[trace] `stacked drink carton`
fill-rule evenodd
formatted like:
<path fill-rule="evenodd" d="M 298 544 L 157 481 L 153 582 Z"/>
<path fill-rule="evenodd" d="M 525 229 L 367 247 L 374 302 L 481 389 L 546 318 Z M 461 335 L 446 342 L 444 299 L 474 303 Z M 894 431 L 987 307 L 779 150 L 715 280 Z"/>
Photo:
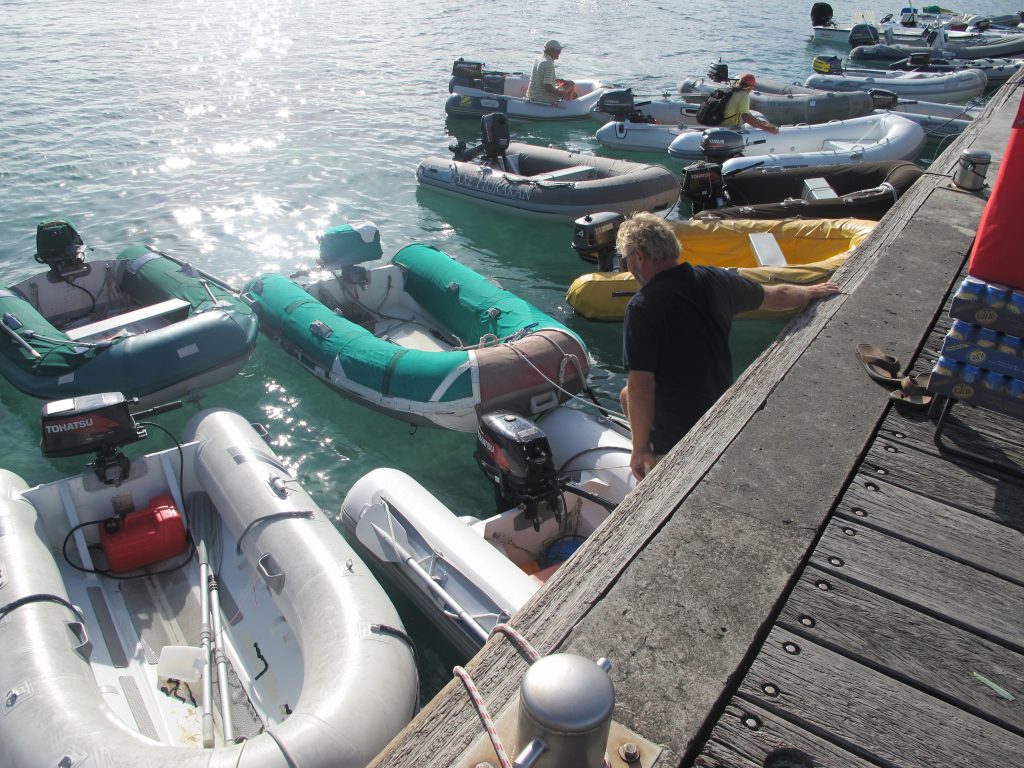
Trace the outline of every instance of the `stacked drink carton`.
<path fill-rule="evenodd" d="M 954 322 L 944 341 L 939 358 L 932 372 L 929 389 L 938 394 L 1015 417 L 1024 419 L 1024 304 L 1024 293 L 967 276 L 951 302 L 950 314 Z"/>

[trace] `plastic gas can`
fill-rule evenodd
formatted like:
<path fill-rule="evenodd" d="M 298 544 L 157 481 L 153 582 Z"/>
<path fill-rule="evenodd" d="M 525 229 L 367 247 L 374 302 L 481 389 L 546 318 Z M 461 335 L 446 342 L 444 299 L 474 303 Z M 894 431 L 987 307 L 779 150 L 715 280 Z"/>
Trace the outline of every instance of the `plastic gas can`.
<path fill-rule="evenodd" d="M 111 572 L 120 573 L 133 570 L 182 554 L 186 548 L 186 538 L 183 520 L 171 496 L 166 494 L 152 498 L 146 508 L 129 513 L 110 531 L 106 525 L 100 528 L 100 540 Z"/>

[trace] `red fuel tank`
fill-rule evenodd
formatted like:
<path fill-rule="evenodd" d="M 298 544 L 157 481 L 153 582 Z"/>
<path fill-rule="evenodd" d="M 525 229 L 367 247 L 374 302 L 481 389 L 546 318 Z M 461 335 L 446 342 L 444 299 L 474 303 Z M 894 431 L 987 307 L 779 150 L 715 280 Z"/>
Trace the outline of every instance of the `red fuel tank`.
<path fill-rule="evenodd" d="M 120 573 L 134 570 L 183 553 L 186 548 L 185 526 L 171 496 L 166 494 L 150 499 L 148 507 L 128 514 L 113 533 L 107 531 L 105 526 L 100 527 L 100 541 L 108 562 L 110 571 Z"/>

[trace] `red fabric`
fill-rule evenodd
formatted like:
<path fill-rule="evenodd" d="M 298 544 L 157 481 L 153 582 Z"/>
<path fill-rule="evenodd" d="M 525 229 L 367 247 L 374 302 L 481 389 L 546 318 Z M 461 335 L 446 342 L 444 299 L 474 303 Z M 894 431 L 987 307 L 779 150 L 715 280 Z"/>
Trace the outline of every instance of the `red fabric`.
<path fill-rule="evenodd" d="M 968 268 L 969 274 L 986 282 L 1003 284 L 1016 289 L 1024 289 L 1024 249 L 1021 244 L 1020 220 L 1024 211 L 1024 98 L 1012 125 L 1010 137 L 989 199 L 981 217 Z"/>

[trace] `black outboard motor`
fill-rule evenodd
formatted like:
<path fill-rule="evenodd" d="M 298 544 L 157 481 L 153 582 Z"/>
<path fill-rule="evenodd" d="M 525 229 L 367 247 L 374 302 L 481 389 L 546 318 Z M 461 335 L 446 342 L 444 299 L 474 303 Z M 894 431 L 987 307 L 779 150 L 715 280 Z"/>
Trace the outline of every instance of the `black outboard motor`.
<path fill-rule="evenodd" d="M 732 158 L 742 156 L 746 144 L 743 135 L 736 131 L 724 128 L 711 128 L 703 132 L 699 147 L 704 153 L 708 161 L 720 163 Z"/>
<path fill-rule="evenodd" d="M 548 439 L 543 431 L 529 420 L 509 411 L 498 411 L 483 415 L 480 419 L 476 449 L 474 455 L 479 467 L 494 485 L 496 506 L 499 513 L 518 506 L 524 510 L 526 519 L 538 530 L 542 519 L 550 514 L 560 515 L 560 494 Z"/>
<path fill-rule="evenodd" d="M 60 279 L 87 274 L 89 269 L 85 262 L 86 247 L 80 235 L 69 222 L 60 220 L 38 223 L 37 228 L 35 261 L 49 267 L 51 276 Z"/>
<path fill-rule="evenodd" d="M 604 91 L 599 98 L 593 110 L 609 114 L 615 122 L 652 123 L 656 122 L 653 117 L 641 113 L 637 107 L 651 103 L 647 101 L 637 103 L 631 88 Z"/>
<path fill-rule="evenodd" d="M 716 62 L 712 62 L 709 66 L 706 75 L 712 82 L 722 82 L 724 83 L 729 81 L 729 74 L 728 65 L 720 61 Z"/>
<path fill-rule="evenodd" d="M 699 161 L 684 168 L 680 183 L 680 195 L 691 203 L 693 215 L 707 209 L 723 207 L 727 204 L 725 195 L 721 164 L 712 162 Z"/>
<path fill-rule="evenodd" d="M 895 92 L 883 89 L 870 89 L 868 92 L 872 99 L 873 109 L 884 109 L 888 110 L 896 107 L 899 101 L 899 97 Z"/>
<path fill-rule="evenodd" d="M 500 160 L 504 161 L 506 151 L 510 143 L 510 136 L 507 116 L 501 113 L 490 113 L 481 117 L 481 123 L 482 151 L 488 162 L 494 163 Z"/>
<path fill-rule="evenodd" d="M 879 43 L 879 30 L 871 24 L 857 24 L 852 27 L 848 37 L 849 46 L 853 47 L 875 45 Z"/>
<path fill-rule="evenodd" d="M 455 86 L 457 85 L 476 88 L 481 87 L 481 80 L 483 72 L 483 62 L 468 61 L 460 57 L 453 64 L 451 76 L 449 83 L 449 93 L 453 92 Z"/>
<path fill-rule="evenodd" d="M 616 246 L 616 238 L 619 227 L 625 219 L 622 214 L 614 212 L 599 212 L 584 216 L 575 220 L 571 245 L 581 260 L 597 264 L 599 272 L 611 272 L 615 266 Z"/>
<path fill-rule="evenodd" d="M 810 11 L 810 15 L 812 26 L 827 26 L 831 24 L 834 13 L 832 8 L 828 3 L 820 2 L 815 2 Z"/>

